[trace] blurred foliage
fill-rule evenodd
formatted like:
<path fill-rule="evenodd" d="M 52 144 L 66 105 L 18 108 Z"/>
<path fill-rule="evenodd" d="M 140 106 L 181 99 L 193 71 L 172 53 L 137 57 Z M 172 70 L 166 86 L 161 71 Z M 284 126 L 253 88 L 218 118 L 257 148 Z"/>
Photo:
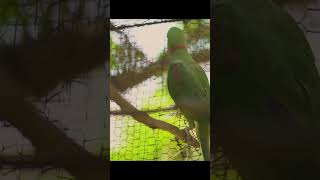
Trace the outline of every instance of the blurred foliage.
<path fill-rule="evenodd" d="M 145 58 L 145 54 L 140 50 L 131 42 L 130 43 L 128 35 L 123 33 L 124 34 L 118 34 L 119 36 L 120 43 L 117 43 L 112 40 L 112 38 L 110 38 L 110 66 L 111 70 L 116 70 L 117 73 L 125 73 L 131 70 L 136 70 L 139 62 L 142 62 Z"/>
<path fill-rule="evenodd" d="M 1 0 L 0 3 L 0 27 L 6 24 L 11 20 L 15 18 L 16 18 L 16 20 L 21 22 L 23 25 L 27 25 L 28 21 L 28 17 L 29 19 L 31 16 L 27 14 L 23 6 L 22 7 L 20 3 L 19 5 L 19 0 Z M 28 5 L 32 7 L 35 2 L 36 4 L 36 0 L 29 0 L 25 2 L 30 4 Z"/>
<path fill-rule="evenodd" d="M 18 12 L 17 1 L 15 0 L 1 0 L 0 3 L 0 26 L 1 26 L 6 23 L 7 23 L 10 18 L 17 16 Z"/>
<path fill-rule="evenodd" d="M 40 18 L 40 28 L 39 37 L 42 38 L 48 38 L 50 36 L 50 32 L 53 30 L 53 26 L 51 22 L 50 21 L 50 16 L 52 13 L 53 6 L 49 6 L 42 12 L 42 16 Z"/>
<path fill-rule="evenodd" d="M 111 146 L 111 160 L 203 160 L 200 149 L 196 149 L 180 141 L 177 141 L 173 135 L 167 132 L 158 129 L 154 130 L 143 124 L 136 121 L 129 116 L 118 116 L 113 118 L 117 127 L 122 132 L 118 132 L 115 136 L 121 136 L 120 144 L 118 144 L 116 148 Z M 116 34 L 119 38 L 119 42 L 111 38 L 110 41 L 110 62 L 111 74 L 116 76 L 117 75 L 128 72 L 129 70 L 138 71 L 142 68 L 147 67 L 148 61 L 145 54 L 133 43 L 130 40 L 125 32 L 121 31 L 122 32 L 111 32 Z M 188 46 L 196 46 L 204 42 L 209 43 L 210 41 L 210 25 L 209 20 L 185 20 L 187 21 L 177 23 L 177 27 L 182 25 L 186 33 Z M 161 83 L 152 94 L 151 97 L 145 97 L 142 101 L 142 111 L 147 110 L 159 109 L 171 107 L 174 103 L 169 94 L 166 83 L 166 73 L 163 73 L 163 76 L 157 77 L 153 80 L 162 82 Z M 174 125 L 181 129 L 188 127 L 187 121 L 176 109 L 168 111 L 161 111 L 149 113 L 150 116 L 156 119 L 161 120 Z M 158 60 L 159 59 L 167 54 L 165 50 L 159 50 Z M 140 102 L 132 102 L 133 105 L 140 103 Z M 208 49 L 208 46 L 203 47 Z"/>
<path fill-rule="evenodd" d="M 210 42 L 210 21 L 206 19 L 198 19 L 194 20 L 190 20 L 181 22 L 183 23 L 184 30 L 187 35 L 187 43 L 190 47 L 191 46 L 196 44 L 200 42 L 198 41 L 203 41 Z"/>
<path fill-rule="evenodd" d="M 215 155 L 215 157 L 214 164 L 211 164 L 211 180 L 242 180 L 239 173 L 234 169 L 233 169 L 231 164 L 221 148 L 218 148 L 217 152 Z"/>
<path fill-rule="evenodd" d="M 24 38 L 30 38 L 28 32 L 27 25 L 30 24 L 31 18 L 35 18 L 33 12 L 30 12 L 30 7 L 37 7 L 38 9 L 36 10 L 39 15 L 39 38 L 48 38 L 53 31 L 59 30 L 63 30 L 66 23 L 60 23 L 58 30 L 52 23 L 53 12 L 57 9 L 54 9 L 55 5 L 58 1 L 54 0 L 0 0 L 0 27 L 7 24 L 11 21 L 18 24 L 21 23 L 23 26 Z M 60 19 L 70 14 L 71 10 L 69 5 L 72 0 L 64 0 L 59 2 L 59 6 L 60 10 L 59 11 Z M 77 20 L 76 18 L 80 19 L 84 12 L 84 7 L 85 9 L 84 3 L 80 3 L 79 8 L 76 15 L 75 15 L 73 20 Z"/>
<path fill-rule="evenodd" d="M 117 67 L 115 67 L 117 64 L 115 59 L 117 58 L 115 56 L 118 50 L 117 49 L 119 48 L 119 44 L 118 46 L 117 44 L 113 42 L 112 37 L 110 37 L 110 69 L 114 69 Z"/>

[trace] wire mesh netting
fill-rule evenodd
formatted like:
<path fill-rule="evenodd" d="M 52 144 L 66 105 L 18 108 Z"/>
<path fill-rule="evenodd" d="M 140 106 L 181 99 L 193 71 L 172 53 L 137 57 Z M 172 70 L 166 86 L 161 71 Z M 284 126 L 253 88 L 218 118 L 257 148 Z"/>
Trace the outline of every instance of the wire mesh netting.
<path fill-rule="evenodd" d="M 180 129 L 183 129 L 189 126 L 186 120 L 175 105 L 168 92 L 167 87 L 167 71 L 168 63 L 166 57 L 166 33 L 170 27 L 177 26 L 184 29 L 188 43 L 188 49 L 196 61 L 198 61 L 206 72 L 208 78 L 210 78 L 210 43 L 210 25 L 209 20 L 174 20 L 170 19 L 160 20 L 153 19 L 139 20 L 129 20 L 111 19 L 111 83 L 117 87 L 118 91 L 125 100 L 139 112 L 145 113 L 155 120 L 159 120 L 170 124 Z M 117 101 L 113 99 L 110 102 L 111 115 L 110 120 L 110 156 L 111 160 L 203 160 L 201 150 L 190 145 L 178 139 L 171 133 L 162 129 L 155 128 L 151 128 L 152 125 L 139 122 L 139 118 L 135 118 L 124 108 L 120 108 Z M 196 138 L 195 132 L 191 131 L 192 136 Z"/>
<path fill-rule="evenodd" d="M 38 109 L 40 114 L 79 144 L 84 148 L 97 156 L 102 156 L 106 157 L 109 153 L 109 137 L 107 137 L 109 129 L 106 113 L 106 79 L 108 68 L 101 67 L 79 76 L 73 78 L 72 81 L 61 84 L 43 98 L 39 99 L 30 99 Z M 27 38 L 32 39 L 37 39 L 44 35 L 43 30 L 46 29 L 48 34 L 52 34 L 57 32 L 61 29 L 70 29 L 74 30 L 79 28 L 73 24 L 75 16 L 80 22 L 86 24 L 95 24 L 97 17 L 105 17 L 109 16 L 109 8 L 110 4 L 109 0 L 23 0 L 9 1 L 5 0 L 0 2 L 0 40 L 1 50 L 5 47 L 13 47 L 17 46 Z M 62 169 L 52 168 L 35 163 L 34 158 L 34 148 L 28 139 L 22 136 L 20 132 L 10 124 L 5 121 L 0 121 L 0 159 L 1 163 L 0 170 L 0 179 L 14 180 L 17 179 L 73 179 L 68 172 Z M 29 119 L 22 119 L 27 122 Z M 48 29 L 43 27 L 48 25 Z"/>
<path fill-rule="evenodd" d="M 295 3 L 289 4 L 291 3 L 285 5 L 284 8 L 296 21 L 296 22 L 301 28 L 305 34 L 307 39 L 309 42 L 313 51 L 314 55 L 316 59 L 316 64 L 320 73 L 320 13 L 320 1 L 317 0 L 310 3 L 297 4 Z M 215 155 L 210 164 L 211 168 L 211 178 L 214 180 L 241 180 L 241 175 L 237 171 L 232 168 L 232 163 L 228 158 L 226 154 L 224 154 L 222 149 L 218 149 Z"/>

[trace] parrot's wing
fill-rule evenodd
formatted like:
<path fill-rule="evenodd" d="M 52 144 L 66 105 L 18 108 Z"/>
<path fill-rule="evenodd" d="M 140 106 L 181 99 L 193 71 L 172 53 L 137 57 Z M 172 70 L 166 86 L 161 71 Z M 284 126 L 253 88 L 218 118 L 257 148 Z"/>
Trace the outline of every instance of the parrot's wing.
<path fill-rule="evenodd" d="M 185 63 L 181 61 L 177 61 L 170 64 L 168 72 L 168 89 L 171 96 L 175 102 L 181 109 L 182 111 L 186 111 L 192 113 L 196 113 L 196 114 L 200 113 L 204 110 L 207 110 L 209 101 L 210 94 L 210 90 L 208 80 L 205 73 L 199 65 L 195 63 L 191 64 Z"/>

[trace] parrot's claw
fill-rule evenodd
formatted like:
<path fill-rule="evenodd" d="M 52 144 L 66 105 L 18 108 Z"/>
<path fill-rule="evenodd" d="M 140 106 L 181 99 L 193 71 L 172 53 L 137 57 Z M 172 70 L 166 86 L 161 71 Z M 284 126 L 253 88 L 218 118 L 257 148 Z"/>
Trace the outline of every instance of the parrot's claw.
<path fill-rule="evenodd" d="M 187 138 L 186 137 L 186 142 L 189 142 L 190 140 L 191 135 L 189 131 L 193 129 L 192 127 L 187 127 L 183 129 L 186 134 Z"/>
<path fill-rule="evenodd" d="M 189 127 L 191 126 L 187 127 L 182 130 L 187 131 L 188 131 L 188 132 L 194 129 L 194 127 Z"/>

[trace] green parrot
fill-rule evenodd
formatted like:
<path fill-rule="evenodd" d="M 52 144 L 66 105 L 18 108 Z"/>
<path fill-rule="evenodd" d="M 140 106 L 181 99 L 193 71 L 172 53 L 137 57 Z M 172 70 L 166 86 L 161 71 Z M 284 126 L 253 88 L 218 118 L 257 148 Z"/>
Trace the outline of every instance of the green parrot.
<path fill-rule="evenodd" d="M 168 72 L 168 80 L 167 78 L 169 94 L 188 121 L 190 129 L 196 128 L 196 133 L 199 140 L 204 158 L 204 160 L 209 161 L 210 157 L 210 86 L 206 74 L 202 68 L 195 62 L 187 51 L 186 42 L 183 31 L 176 27 L 171 27 L 167 33 L 168 43 L 168 48 L 170 56 L 170 60 Z"/>
<path fill-rule="evenodd" d="M 244 180 L 287 180 L 320 179 L 320 123 L 320 77 L 315 65 L 315 58 L 303 32 L 292 18 L 281 8 L 269 0 L 218 0 L 211 9 L 214 13 L 213 22 L 214 43 L 213 66 L 214 98 L 213 105 L 214 125 L 212 131 L 216 145 L 222 148 L 235 169 L 237 169 Z"/>

